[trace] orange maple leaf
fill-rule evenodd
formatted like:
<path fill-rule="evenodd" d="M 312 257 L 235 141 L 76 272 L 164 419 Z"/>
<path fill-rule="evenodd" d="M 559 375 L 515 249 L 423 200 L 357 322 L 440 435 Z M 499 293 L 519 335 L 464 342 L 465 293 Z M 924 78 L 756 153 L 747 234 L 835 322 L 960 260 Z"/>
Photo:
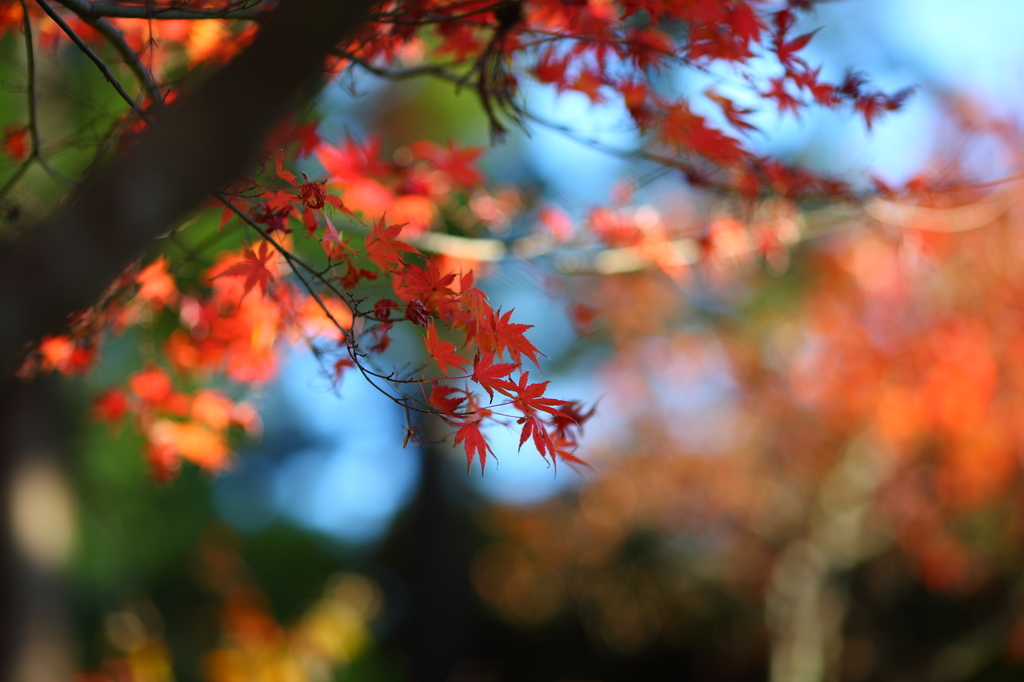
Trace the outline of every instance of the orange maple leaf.
<path fill-rule="evenodd" d="M 267 264 L 272 254 L 268 249 L 268 245 L 265 241 L 261 243 L 258 255 L 250 249 L 246 249 L 243 262 L 231 266 L 219 274 L 209 279 L 213 280 L 220 277 L 246 277 L 243 297 L 258 283 L 263 294 L 265 296 L 270 281 L 273 277 L 273 273 L 268 269 Z"/>

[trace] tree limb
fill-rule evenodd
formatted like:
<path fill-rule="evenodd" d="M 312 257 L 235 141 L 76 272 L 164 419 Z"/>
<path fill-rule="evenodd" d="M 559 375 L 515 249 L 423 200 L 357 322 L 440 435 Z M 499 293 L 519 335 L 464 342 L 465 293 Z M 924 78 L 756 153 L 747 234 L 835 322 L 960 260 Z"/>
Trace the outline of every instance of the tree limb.
<path fill-rule="evenodd" d="M 343 37 L 352 35 L 364 20 L 371 0 L 286 0 L 269 16 L 251 47 L 208 80 L 196 93 L 171 107 L 68 202 L 66 210 L 42 224 L 0 259 L 0 363 L 9 369 L 26 345 L 65 322 L 68 316 L 93 304 L 115 276 L 155 238 L 193 211 L 212 193 L 243 172 L 263 141 L 286 112 L 298 89 L 320 75 L 324 58 Z"/>
<path fill-rule="evenodd" d="M 95 19 L 103 17 L 177 20 L 214 19 L 263 20 L 270 16 L 270 12 L 256 5 L 267 4 L 258 2 L 241 4 L 236 8 L 222 9 L 193 9 L 178 7 L 156 8 L 143 4 L 133 5 L 109 2 L 92 2 L 88 0 L 58 0 L 63 5 L 83 18 Z"/>

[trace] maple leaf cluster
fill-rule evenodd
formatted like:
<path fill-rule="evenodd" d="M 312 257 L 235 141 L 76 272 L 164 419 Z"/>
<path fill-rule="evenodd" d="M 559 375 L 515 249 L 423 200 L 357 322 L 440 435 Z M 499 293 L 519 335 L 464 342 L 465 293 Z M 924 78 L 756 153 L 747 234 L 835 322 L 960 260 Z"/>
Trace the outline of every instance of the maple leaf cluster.
<path fill-rule="evenodd" d="M 176 387 L 219 374 L 238 384 L 263 383 L 274 377 L 281 344 L 304 341 L 315 346 L 321 359 L 334 355 L 329 371 L 336 382 L 353 367 L 407 410 L 438 415 L 455 429 L 455 443 L 465 445 L 468 465 L 478 460 L 482 471 L 492 450 L 483 428 L 491 422 L 520 426 L 520 446 L 529 440 L 549 463 L 584 464 L 574 454 L 579 430 L 588 417 L 575 403 L 545 396 L 546 382 L 530 382 L 526 360 L 539 367 L 541 353 L 525 336 L 531 325 L 512 322 L 512 311 L 493 310 L 471 271 L 452 272 L 441 258 L 427 256 L 401 239 L 409 224 L 393 224 L 382 212 L 396 204 L 360 204 L 360 183 L 339 181 L 358 177 L 381 188 L 378 197 L 391 196 L 377 178 L 404 173 L 404 186 L 416 187 L 417 169 L 387 167 L 376 158 L 374 141 L 364 147 L 349 139 L 341 148 L 323 143 L 314 148 L 331 173 L 326 182 L 303 181 L 282 166 L 280 155 L 262 183 L 250 178 L 224 208 L 219 230 L 236 219 L 261 235 L 259 242 L 219 256 L 195 289 L 182 294 L 164 256 L 135 273 L 122 276 L 98 307 L 85 313 L 88 325 L 45 340 L 22 365 L 25 376 L 39 370 L 76 374 L 92 368 L 104 332 L 145 324 L 168 309 L 175 313 L 175 326 L 161 346 L 166 368 L 155 363 L 128 379 L 128 389 L 111 389 L 100 398 L 95 414 L 112 422 L 129 413 L 147 441 L 147 455 L 159 479 L 173 475 L 182 459 L 213 469 L 228 466 L 227 426 L 240 420 L 230 416 L 242 410 L 247 430 L 255 429 L 248 407 L 206 390 L 190 396 Z M 372 359 L 389 350 L 394 325 L 404 323 L 419 327 L 428 363 L 413 373 L 386 372 Z M 465 187 L 475 187 L 482 177 L 471 162 L 480 152 L 424 143 L 413 146 L 432 172 L 460 178 Z M 319 245 L 324 265 L 314 268 L 299 256 L 292 239 L 301 237 Z M 393 297 L 367 296 L 366 290 L 378 290 L 377 280 L 390 288 Z M 330 189 L 341 186 L 346 200 L 354 195 L 359 214 Z M 449 196 L 450 188 L 438 194 L 403 194 L 433 201 Z M 339 215 L 359 231 L 349 235 L 335 225 Z M 359 216 L 379 211 L 382 216 L 368 226 Z M 294 141 L 298 128 L 282 131 L 283 139 Z"/>
<path fill-rule="evenodd" d="M 708 74 L 727 72 L 747 83 L 751 91 L 783 113 L 797 114 L 810 106 L 847 106 L 861 115 L 869 128 L 882 113 L 900 108 L 910 94 L 909 89 L 890 95 L 869 87 L 863 74 L 850 71 L 841 82 L 828 82 L 802 55 L 818 30 L 795 35 L 795 28 L 812 10 L 814 2 L 765 3 L 760 0 L 707 0 L 669 3 L 658 0 L 591 1 L 578 3 L 474 0 L 459 2 L 418 0 L 382 3 L 353 41 L 339 46 L 328 67 L 336 73 L 368 72 L 381 77 L 409 78 L 408 63 L 420 74 L 440 76 L 459 85 L 474 84 L 493 131 L 504 131 L 508 122 L 542 124 L 518 99 L 523 79 L 586 95 L 594 104 L 617 100 L 650 143 L 640 157 L 652 155 L 681 170 L 689 182 L 747 193 L 822 194 L 835 196 L 850 192 L 842 183 L 803 174 L 751 153 L 742 137 L 757 128 L 747 120 L 754 111 L 713 88 L 699 96 L 682 97 L 659 84 L 671 69 L 697 68 Z M 177 93 L 172 85 L 179 70 L 230 60 L 251 41 L 270 8 L 198 0 L 147 4 L 143 14 L 133 6 L 103 6 L 78 0 L 56 7 L 64 25 L 49 21 L 41 8 L 29 4 L 30 15 L 44 50 L 55 51 L 78 41 L 101 48 L 113 30 L 119 34 L 118 49 L 145 56 L 145 64 L 134 67 L 146 82 L 144 109 L 158 107 Z M 361 166 L 351 156 L 360 150 L 320 148 L 318 155 L 340 177 L 362 184 Z M 478 183 L 482 178 L 465 168 L 467 158 L 436 149 L 434 161 L 458 185 Z M 6 0 L 1 31 L 22 22 L 20 3 Z M 381 188 L 366 184 L 358 189 L 367 202 L 385 201 Z M 12 136 L 25 125 L 9 125 L 7 153 L 18 159 L 19 143 Z M 126 125 L 133 131 L 145 126 L 135 102 Z M 727 125 L 713 121 L 705 112 L 720 111 Z M 766 60 L 773 60 L 779 72 L 774 76 Z"/>

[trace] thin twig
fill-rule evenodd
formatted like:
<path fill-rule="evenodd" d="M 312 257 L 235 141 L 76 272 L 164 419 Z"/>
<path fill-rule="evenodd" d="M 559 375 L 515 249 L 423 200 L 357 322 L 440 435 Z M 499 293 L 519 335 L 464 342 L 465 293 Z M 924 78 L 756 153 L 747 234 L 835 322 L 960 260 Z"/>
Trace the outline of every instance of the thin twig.
<path fill-rule="evenodd" d="M 82 39 L 53 8 L 46 0 L 36 0 L 37 3 L 50 18 L 62 29 L 75 44 L 97 67 L 105 78 L 115 90 L 131 107 L 136 113 L 147 119 L 147 114 L 127 91 L 123 87 L 110 71 L 106 64 Z"/>
<path fill-rule="evenodd" d="M 88 24 L 107 39 L 121 56 L 127 66 L 133 71 L 145 90 L 156 105 L 163 105 L 164 97 L 160 87 L 149 70 L 143 65 L 135 51 L 127 44 L 122 33 L 103 17 L 95 18 L 78 12 L 76 8 L 79 3 L 64 4 Z"/>

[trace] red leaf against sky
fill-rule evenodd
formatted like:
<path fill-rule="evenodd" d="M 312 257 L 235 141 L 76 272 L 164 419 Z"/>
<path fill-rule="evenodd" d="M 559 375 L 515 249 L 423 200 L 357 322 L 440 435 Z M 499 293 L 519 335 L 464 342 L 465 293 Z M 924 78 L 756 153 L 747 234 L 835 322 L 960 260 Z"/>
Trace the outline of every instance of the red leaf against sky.
<path fill-rule="evenodd" d="M 273 275 L 267 267 L 267 263 L 272 255 L 268 248 L 268 244 L 265 240 L 260 246 L 258 255 L 250 249 L 246 249 L 243 262 L 233 265 L 210 279 L 215 279 L 219 277 L 246 277 L 243 298 L 257 283 L 265 297 L 269 283 Z"/>
<path fill-rule="evenodd" d="M 444 413 L 452 416 L 466 399 L 463 390 L 453 387 L 435 383 L 428 401 Z M 452 397 L 452 393 L 463 393 L 462 397 Z"/>
<path fill-rule="evenodd" d="M 543 397 L 545 391 L 549 382 L 547 381 L 529 384 L 529 372 L 524 372 L 519 378 L 518 382 L 509 392 L 500 387 L 497 389 L 501 392 L 511 396 L 514 391 L 513 405 L 526 416 L 530 415 L 539 410 L 555 416 L 561 415 L 565 405 L 570 403 L 564 400 Z"/>
<path fill-rule="evenodd" d="M 333 377 L 336 387 L 340 382 L 343 375 L 346 369 L 354 367 L 355 363 L 349 358 L 340 358 L 333 364 Z"/>
<path fill-rule="evenodd" d="M 474 457 L 480 462 L 482 475 L 485 468 L 487 454 L 494 454 L 481 431 L 479 421 L 475 420 L 462 425 L 457 432 L 454 439 L 455 445 L 463 443 L 467 456 L 467 472 L 471 467 Z"/>
<path fill-rule="evenodd" d="M 864 119 L 868 130 L 871 129 L 875 119 L 879 117 L 886 109 L 886 103 L 883 97 L 877 96 L 870 96 L 868 97 L 862 97 L 857 100 L 855 104 L 856 109 L 860 112 Z"/>
<path fill-rule="evenodd" d="M 789 76 L 798 87 L 807 89 L 814 98 L 817 103 L 826 106 L 833 106 L 840 102 L 837 92 L 836 86 L 819 80 L 820 77 L 821 67 L 814 69 L 806 69 L 800 72 L 790 73 Z"/>
<path fill-rule="evenodd" d="M 628 53 L 634 64 L 641 69 L 661 66 L 666 59 L 674 54 L 676 48 L 671 37 L 662 31 L 652 28 L 638 30 L 632 30 L 627 34 Z"/>
<path fill-rule="evenodd" d="M 447 376 L 449 366 L 460 370 L 470 363 L 455 352 L 455 345 L 451 342 L 439 340 L 435 325 L 431 322 L 427 327 L 427 334 L 425 340 L 425 345 L 429 355 L 433 358 L 445 376 Z"/>
<path fill-rule="evenodd" d="M 792 68 L 796 64 L 807 66 L 803 61 L 794 55 L 805 47 L 820 29 L 815 30 L 797 37 L 790 41 L 786 42 L 781 34 L 777 37 L 775 51 L 781 64 L 788 68 Z"/>
<path fill-rule="evenodd" d="M 353 337 L 349 346 L 380 354 L 388 347 L 392 327 L 406 322 L 426 327 L 425 348 L 444 376 L 461 373 L 459 388 L 432 383 L 416 400 L 435 406 L 459 431 L 459 441 L 484 464 L 489 448 L 480 429 L 491 413 L 476 406 L 480 387 L 492 400 L 522 412 L 523 440 L 533 438 L 542 454 L 572 458 L 574 429 L 587 417 L 576 404 L 544 397 L 547 382 L 530 383 L 523 356 L 538 365 L 540 353 L 524 334 L 533 326 L 511 322 L 512 312 L 494 311 L 454 253 L 426 257 L 399 236 L 428 230 L 449 215 L 474 221 L 461 239 L 476 239 L 478 222 L 498 232 L 527 207 L 523 192 L 477 191 L 487 181 L 477 166 L 482 148 L 391 138 L 385 146 L 380 132 L 361 143 L 346 137 L 333 146 L 320 141 L 316 123 L 287 120 L 268 143 L 258 171 L 227 188 L 233 206 L 222 213 L 221 228 L 237 213 L 281 234 L 282 242 L 252 246 L 211 267 L 206 276 L 216 280 L 209 298 L 200 293 L 180 294 L 162 259 L 139 273 L 136 299 L 155 309 L 174 305 L 183 324 L 167 341 L 167 360 L 181 373 L 222 368 L 233 381 L 265 380 L 273 371 L 278 340 L 310 333 L 292 328 L 296 319 L 330 329 L 328 318 L 294 314 L 324 303 L 287 280 L 272 252 L 300 247 L 290 225 L 300 219 L 307 236 L 327 254 L 327 264 L 306 286 L 351 288 L 385 274 L 352 311 L 344 333 Z M 331 72 L 367 70 L 387 80 L 444 67 L 471 79 L 494 132 L 505 119 L 528 121 L 529 111 L 516 86 L 528 72 L 557 91 L 578 90 L 596 104 L 619 95 L 644 139 L 667 168 L 680 168 L 689 182 L 729 191 L 840 194 L 816 176 L 786 168 L 770 158 L 755 158 L 741 143 L 740 133 L 755 129 L 738 100 L 707 90 L 703 99 L 717 105 L 725 119 L 700 110 L 695 98 L 685 93 L 672 100 L 654 73 L 664 66 L 725 64 L 756 94 L 791 112 L 815 104 L 856 108 L 870 126 L 878 114 L 899 107 L 906 95 L 870 91 L 856 72 L 835 86 L 819 81 L 819 72 L 799 57 L 815 34 L 792 35 L 814 0 L 616 0 L 609 2 L 498 3 L 487 0 L 412 0 L 389 12 L 386 22 L 370 22 L 356 43 L 338 46 L 346 56 L 329 62 Z M 188 43 L 197 39 L 187 22 L 134 22 L 117 18 L 125 3 L 111 3 L 113 24 L 137 53 L 148 49 L 145 68 L 172 100 L 180 66 L 158 66 L 181 49 L 191 62 L 227 52 Z M 658 230 L 645 230 L 624 199 L 611 198 L 615 206 L 595 209 L 589 221 L 593 234 L 608 247 L 637 246 L 665 238 L 671 222 L 657 217 Z M 62 336 L 45 339 L 38 348 L 43 366 L 69 372 L 95 355 L 92 340 Z M 576 227 L 568 216 L 547 211 L 541 221 L 565 248 L 574 248 Z M 35 153 L 31 129 L 10 127 L 2 144 L 14 159 Z M 366 239 L 347 239 L 330 220 L 336 210 L 370 223 Z M 297 156 L 315 152 L 327 179 L 314 182 L 289 164 Z M 161 373 L 146 369 L 132 384 L 147 395 L 161 392 Z M 184 431 L 166 426 L 167 441 L 202 443 L 204 430 Z M 171 393 L 160 406 L 130 390 L 130 410 L 140 403 L 166 412 L 181 394 Z M 86 41 L 104 38 L 81 19 L 69 18 Z M 361 362 L 361 352 L 334 362 L 336 375 Z M 782 67 L 771 72 L 749 61 L 756 55 Z M 240 43 L 219 27 L 216 33 L 233 51 Z M 60 34 L 41 30 L 40 39 L 56 46 Z M 593 313 L 576 306 L 573 317 L 584 324 Z M 420 386 L 394 379 L 399 394 Z M 228 0 L 202 0 L 196 4 L 219 8 Z M 436 325 L 458 336 L 442 342 Z M 246 297 L 258 284 L 264 297 Z M 259 19 L 245 31 L 255 33 Z"/>
<path fill-rule="evenodd" d="M 847 70 L 843 80 L 837 88 L 838 92 L 847 97 L 853 99 L 860 97 L 863 86 L 867 83 L 867 79 L 864 73 L 851 70 Z"/>
<path fill-rule="evenodd" d="M 750 42 L 758 42 L 761 34 L 765 27 L 750 4 L 744 3 L 739 3 L 728 12 L 726 23 L 746 49 Z"/>
<path fill-rule="evenodd" d="M 553 49 L 543 53 L 535 67 L 535 75 L 540 82 L 547 83 L 556 83 L 559 87 L 563 87 L 565 83 L 565 76 L 568 64 L 568 57 L 557 58 Z"/>
<path fill-rule="evenodd" d="M 740 145 L 738 141 L 711 127 L 703 117 L 693 113 L 685 101 L 669 105 L 661 122 L 660 132 L 665 141 L 685 150 L 694 152 L 724 166 L 733 165 L 747 155 Z"/>
<path fill-rule="evenodd" d="M 786 79 L 782 77 L 770 79 L 771 88 L 766 92 L 760 93 L 765 97 L 776 101 L 780 114 L 790 110 L 794 115 L 798 115 L 799 109 L 802 103 L 787 90 L 785 86 Z"/>
<path fill-rule="evenodd" d="M 743 130 L 757 130 L 756 127 L 743 119 L 744 116 L 754 113 L 756 110 L 749 108 L 737 108 L 735 103 L 730 99 L 719 94 L 713 88 L 709 88 L 704 94 L 719 106 L 729 122 L 738 129 Z"/>
<path fill-rule="evenodd" d="M 582 412 L 581 405 L 576 402 L 568 402 L 557 412 L 553 414 L 552 420 L 556 435 L 563 439 L 569 439 L 569 428 L 581 429 L 585 422 L 594 415 L 596 407 L 592 407 L 586 412 Z"/>
<path fill-rule="evenodd" d="M 493 401 L 494 395 L 494 390 L 513 390 L 516 386 L 505 378 L 515 370 L 515 365 L 509 363 L 493 364 L 495 357 L 493 353 L 487 353 L 476 357 L 474 364 L 474 368 L 471 379 L 483 387 Z"/>
<path fill-rule="evenodd" d="M 523 418 L 523 426 L 519 442 L 520 449 L 531 436 L 533 436 L 535 447 L 542 456 L 546 456 L 547 444 L 545 439 L 546 431 L 544 424 L 537 416 L 527 416 Z"/>
<path fill-rule="evenodd" d="M 558 433 L 552 434 L 545 423 L 536 415 L 524 417 L 521 421 L 523 427 L 520 438 L 520 449 L 528 439 L 532 438 L 535 447 L 540 455 L 546 459 L 550 457 L 551 465 L 556 468 L 559 458 L 571 465 L 580 465 L 590 467 L 586 462 L 574 455 L 572 451 L 575 447 L 575 443 L 565 438 Z"/>
<path fill-rule="evenodd" d="M 592 104 L 600 104 L 606 100 L 600 90 L 604 84 L 603 80 L 597 70 L 587 69 L 582 70 L 568 87 L 569 89 L 583 93 L 589 98 Z"/>
<path fill-rule="evenodd" d="M 484 344 L 481 350 L 494 352 L 500 355 L 507 351 L 514 364 L 520 364 L 522 355 L 526 355 L 535 365 L 539 367 L 538 355 L 543 355 L 523 334 L 534 325 L 511 323 L 510 318 L 514 310 L 510 310 L 502 315 L 500 311 L 496 312 L 489 311 L 485 323 L 487 335 L 480 333 L 480 339 Z"/>

